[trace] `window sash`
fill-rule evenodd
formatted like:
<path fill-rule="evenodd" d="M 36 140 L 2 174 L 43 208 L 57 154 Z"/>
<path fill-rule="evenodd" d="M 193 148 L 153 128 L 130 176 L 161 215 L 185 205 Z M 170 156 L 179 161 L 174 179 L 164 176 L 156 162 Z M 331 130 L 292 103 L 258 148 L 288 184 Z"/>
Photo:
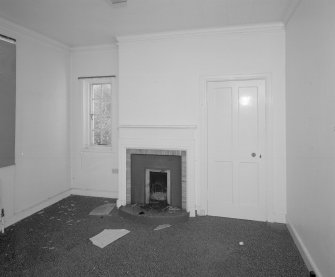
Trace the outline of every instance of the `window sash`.
<path fill-rule="evenodd" d="M 94 146 L 110 146 L 112 143 L 112 105 L 112 83 L 92 83 L 90 86 L 90 110 L 89 114 L 90 118 L 90 144 Z"/>
<path fill-rule="evenodd" d="M 113 78 L 92 78 L 88 79 L 82 79 L 83 97 L 83 147 L 88 151 L 113 151 L 117 138 L 115 133 L 116 131 L 116 118 L 115 109 L 116 101 L 114 81 Z"/>

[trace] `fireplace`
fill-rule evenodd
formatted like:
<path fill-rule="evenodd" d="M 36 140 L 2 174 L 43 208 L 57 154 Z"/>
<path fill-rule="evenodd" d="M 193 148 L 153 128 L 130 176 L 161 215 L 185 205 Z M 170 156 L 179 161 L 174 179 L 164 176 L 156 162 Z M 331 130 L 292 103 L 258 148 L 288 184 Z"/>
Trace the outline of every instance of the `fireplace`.
<path fill-rule="evenodd" d="M 137 124 L 133 125 L 125 124 L 119 126 L 119 173 L 118 196 L 117 205 L 118 207 L 131 205 L 132 201 L 132 193 L 131 154 L 180 156 L 181 158 L 181 204 L 182 210 L 189 212 L 191 217 L 195 216 L 196 206 L 196 189 L 198 186 L 198 193 L 204 193 L 199 184 L 200 178 L 200 173 L 196 169 L 203 161 L 199 160 L 198 154 L 196 152 L 197 146 L 197 142 L 196 138 L 198 134 L 197 125 L 143 125 Z M 158 169 L 153 167 L 147 167 L 146 169 Z M 199 202 L 197 207 L 201 208 L 202 204 Z M 144 170 L 143 176 L 145 176 L 145 169 Z M 201 199 L 200 195 L 197 196 Z"/>
<path fill-rule="evenodd" d="M 135 149 L 127 149 L 127 170 L 126 203 L 131 204 L 150 205 L 162 207 L 167 206 L 174 207 L 182 209 L 186 209 L 186 151 L 176 150 Z"/>

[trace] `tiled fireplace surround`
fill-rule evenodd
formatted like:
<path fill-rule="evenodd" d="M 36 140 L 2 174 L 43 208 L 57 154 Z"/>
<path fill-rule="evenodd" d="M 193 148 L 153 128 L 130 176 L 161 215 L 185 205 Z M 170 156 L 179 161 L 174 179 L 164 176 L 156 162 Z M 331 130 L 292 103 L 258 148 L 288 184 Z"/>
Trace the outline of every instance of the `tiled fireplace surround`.
<path fill-rule="evenodd" d="M 181 177 L 182 197 L 181 195 L 182 201 L 182 209 L 186 209 L 186 197 L 187 193 L 186 188 L 187 173 L 186 168 L 186 151 L 176 150 L 167 150 L 147 149 L 127 149 L 126 152 L 126 203 L 129 204 L 131 203 L 131 155 L 133 154 L 152 155 L 168 155 L 181 156 Z"/>
<path fill-rule="evenodd" d="M 188 125 L 168 126 L 147 125 L 143 126 L 137 125 L 120 125 L 119 130 L 119 195 L 117 203 L 118 207 L 131 203 L 131 154 L 166 155 L 172 155 L 181 156 L 182 170 L 182 208 L 190 212 L 190 216 L 195 216 L 195 130 L 195 126 Z"/>

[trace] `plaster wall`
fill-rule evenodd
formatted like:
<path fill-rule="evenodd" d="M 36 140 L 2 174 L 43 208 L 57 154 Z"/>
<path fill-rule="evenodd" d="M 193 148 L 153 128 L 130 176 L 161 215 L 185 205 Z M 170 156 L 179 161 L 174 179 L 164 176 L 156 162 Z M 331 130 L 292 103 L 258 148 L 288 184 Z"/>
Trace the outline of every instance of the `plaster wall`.
<path fill-rule="evenodd" d="M 5 35 L 16 39 L 17 59 L 16 92 L 16 134 L 15 165 L 0 169 L 0 196 L 3 208 L 5 209 L 6 223 L 8 225 L 18 220 L 42 206 L 50 199 L 62 197 L 70 188 L 69 179 L 68 108 L 68 96 L 70 65 L 70 50 L 65 46 L 0 18 L 0 32 Z"/>
<path fill-rule="evenodd" d="M 204 98 L 205 82 L 206 78 L 220 77 L 224 78 L 257 75 L 267 76 L 268 94 L 267 106 L 268 110 L 268 121 L 271 128 L 268 138 L 269 162 L 268 178 L 269 220 L 285 222 L 286 207 L 285 106 L 285 34 L 284 27 L 278 23 L 273 25 L 251 26 L 246 27 L 171 33 L 126 37 L 119 37 L 119 120 L 121 128 L 120 143 L 124 149 L 128 147 L 126 141 L 131 139 L 129 130 L 133 128 L 136 134 L 132 139 L 141 138 L 146 140 L 146 145 L 155 138 L 144 137 L 147 132 L 146 127 L 157 130 L 156 135 L 157 140 L 164 130 L 169 129 L 169 138 L 176 138 L 184 125 L 186 129 L 195 128 L 188 140 L 195 140 L 195 159 L 191 160 L 190 171 L 192 183 L 189 191 L 195 191 L 190 210 L 206 211 L 207 203 L 206 177 L 204 171 L 206 153 L 203 149 L 206 123 L 202 121 L 205 104 Z M 124 162 L 124 150 L 121 149 L 119 163 Z M 125 182 L 125 174 L 121 171 L 120 186 Z"/>
<path fill-rule="evenodd" d="M 335 271 L 334 259 L 335 255 L 335 204 L 334 200 L 335 190 L 335 119 L 334 103 L 335 99 L 334 89 L 335 83 L 334 75 L 335 69 L 335 41 L 334 37 L 335 27 L 335 2 L 324 0 L 317 1 L 308 0 L 302 1 L 287 26 L 287 115 L 287 205 L 288 209 L 287 220 L 298 245 L 310 269 L 315 271 L 318 276 L 333 276 Z"/>
<path fill-rule="evenodd" d="M 101 149 L 97 151 L 85 149 L 83 141 L 84 134 L 83 123 L 83 92 L 81 88 L 81 83 L 78 77 L 108 76 L 117 75 L 118 65 L 118 51 L 116 45 L 102 45 L 104 46 L 91 47 L 73 48 L 71 52 L 71 93 L 70 97 L 71 105 L 71 185 L 72 193 L 82 195 L 108 197 L 117 198 L 118 170 L 118 144 L 117 125 L 112 136 L 113 144 L 112 149 Z M 117 94 L 117 85 L 112 93 Z M 116 83 L 116 78 L 113 79 Z"/>

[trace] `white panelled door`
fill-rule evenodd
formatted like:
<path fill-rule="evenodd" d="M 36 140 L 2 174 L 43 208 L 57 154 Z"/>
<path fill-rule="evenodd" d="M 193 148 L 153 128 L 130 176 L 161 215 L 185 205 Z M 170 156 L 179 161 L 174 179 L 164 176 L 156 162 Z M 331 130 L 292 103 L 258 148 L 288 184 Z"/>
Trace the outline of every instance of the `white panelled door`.
<path fill-rule="evenodd" d="M 218 81 L 208 82 L 207 91 L 207 129 L 208 153 L 208 215 L 266 221 L 266 191 L 264 181 L 263 153 L 265 134 L 265 80 L 248 80 L 246 81 Z"/>

